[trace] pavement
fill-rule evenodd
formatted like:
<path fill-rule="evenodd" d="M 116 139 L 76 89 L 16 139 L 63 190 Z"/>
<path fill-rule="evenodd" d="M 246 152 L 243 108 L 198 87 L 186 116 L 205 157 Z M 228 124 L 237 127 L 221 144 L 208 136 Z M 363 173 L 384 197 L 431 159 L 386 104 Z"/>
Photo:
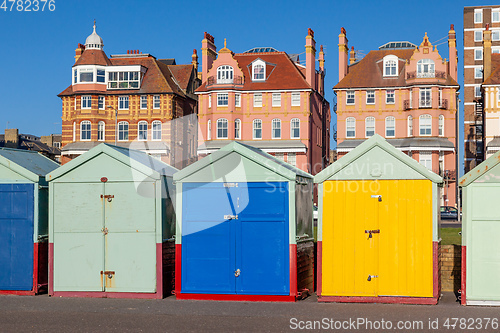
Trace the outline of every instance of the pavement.
<path fill-rule="evenodd" d="M 297 331 L 307 328 L 336 332 L 358 331 L 363 332 L 407 332 L 499 332 L 500 308 L 462 306 L 457 302 L 453 293 L 444 293 L 438 305 L 357 304 L 353 303 L 318 303 L 315 295 L 294 303 L 227 302 L 176 300 L 174 296 L 159 300 L 103 299 L 81 298 L 55 298 L 44 295 L 31 297 L 23 296 L 0 296 L 0 332 L 251 332 L 274 332 Z"/>

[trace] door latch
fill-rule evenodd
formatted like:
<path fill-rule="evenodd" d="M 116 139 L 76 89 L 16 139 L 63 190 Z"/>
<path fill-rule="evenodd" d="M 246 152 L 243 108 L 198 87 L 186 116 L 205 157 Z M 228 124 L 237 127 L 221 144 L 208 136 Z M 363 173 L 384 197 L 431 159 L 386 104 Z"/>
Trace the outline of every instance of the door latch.
<path fill-rule="evenodd" d="M 238 215 L 224 215 L 224 219 L 227 220 L 231 220 L 236 219 L 236 220 L 238 219 Z"/>
<path fill-rule="evenodd" d="M 372 238 L 372 234 L 379 234 L 380 232 L 380 230 L 378 229 L 374 229 L 376 230 L 365 230 L 365 234 L 367 233 L 369 234 L 368 238 Z"/>
<path fill-rule="evenodd" d="M 378 278 L 378 275 L 368 275 L 368 277 L 367 281 L 369 281 L 369 283 L 372 279 L 373 278 Z"/>
<path fill-rule="evenodd" d="M 234 273 L 235 277 L 239 277 L 241 272 L 240 269 L 237 269 Z"/>
<path fill-rule="evenodd" d="M 111 202 L 114 197 L 114 195 L 101 195 L 101 198 L 103 198 L 107 199 L 108 202 Z"/>
<path fill-rule="evenodd" d="M 102 228 L 101 230 L 104 235 L 107 235 L 108 233 L 108 228 Z"/>
<path fill-rule="evenodd" d="M 377 198 L 380 203 L 382 200 L 382 196 L 380 195 L 371 195 L 371 198 Z"/>

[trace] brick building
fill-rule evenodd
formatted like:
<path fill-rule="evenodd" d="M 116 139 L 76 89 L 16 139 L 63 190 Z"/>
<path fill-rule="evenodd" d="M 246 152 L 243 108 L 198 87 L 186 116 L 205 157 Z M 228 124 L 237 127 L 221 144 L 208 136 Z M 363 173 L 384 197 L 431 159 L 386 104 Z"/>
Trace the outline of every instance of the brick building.
<path fill-rule="evenodd" d="M 450 61 L 443 59 L 426 34 L 419 46 L 409 42 L 389 42 L 370 52 L 362 59 L 357 62 L 354 47 L 348 56 L 348 41 L 343 27 L 339 36 L 339 82 L 333 89 L 337 96 L 337 108 L 338 140 L 337 150 L 339 160 L 362 142 L 376 133 L 386 138 L 388 142 L 444 178 L 445 184 L 441 199 L 441 205 L 456 205 L 456 128 L 457 94 L 459 87 L 457 80 L 457 56 L 455 32 L 452 24 L 448 37 L 448 52 Z"/>
<path fill-rule="evenodd" d="M 290 55 L 270 47 L 264 48 L 254 48 L 242 53 L 235 53 L 228 49 L 224 41 L 224 47 L 217 52 L 213 36 L 206 33 L 202 42 L 202 85 L 195 91 L 199 98 L 199 119 L 200 129 L 198 141 L 198 154 L 202 156 L 207 155 L 234 140 L 259 148 L 307 172 L 314 174 L 320 171 L 330 163 L 330 107 L 324 96 L 324 53 L 321 46 L 319 54 L 319 65 L 316 69 L 316 45 L 313 32 L 310 28 L 306 37 L 306 52 L 305 66 L 299 63 L 298 55 Z"/>
<path fill-rule="evenodd" d="M 485 124 L 481 86 L 483 81 L 483 71 L 484 61 L 486 54 L 483 54 L 483 34 L 488 24 L 491 32 L 490 53 L 500 53 L 500 5 L 495 6 L 481 6 L 465 7 L 463 16 L 464 24 L 464 109 L 464 148 L 465 152 L 464 159 L 465 172 L 469 171 L 484 160 L 486 151 L 484 130 Z"/>
<path fill-rule="evenodd" d="M 6 129 L 4 134 L 0 134 L 0 147 L 19 149 L 27 150 L 36 151 L 49 158 L 59 163 L 61 154 L 60 145 L 57 144 L 57 135 L 43 136 L 41 138 L 37 136 L 29 134 L 20 134 L 18 129 Z M 54 137 L 54 141 L 48 143 L 47 138 L 49 137 Z"/>
<path fill-rule="evenodd" d="M 136 50 L 128 51 L 127 54 L 107 56 L 103 50 L 103 40 L 97 35 L 94 24 L 94 31 L 87 39 L 85 45 L 78 44 L 71 74 L 72 84 L 58 95 L 62 100 L 62 164 L 83 153 L 102 142 L 106 142 L 129 148 L 139 149 L 180 169 L 196 159 L 197 128 L 196 123 L 197 99 L 194 90 L 200 85 L 197 76 L 197 55 L 193 53 L 193 64 L 177 65 L 174 59 L 157 59 L 149 54 L 143 54 Z"/>

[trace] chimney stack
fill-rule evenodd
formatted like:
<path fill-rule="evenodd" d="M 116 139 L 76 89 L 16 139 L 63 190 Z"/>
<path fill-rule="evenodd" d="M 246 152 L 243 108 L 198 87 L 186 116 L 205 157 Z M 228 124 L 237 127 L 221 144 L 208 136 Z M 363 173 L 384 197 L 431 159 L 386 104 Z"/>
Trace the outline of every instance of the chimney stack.
<path fill-rule="evenodd" d="M 324 93 L 324 85 L 325 69 L 324 65 L 325 61 L 324 56 L 323 45 L 320 46 L 319 59 L 319 66 L 320 72 L 318 80 L 318 90 L 319 92 L 323 97 Z"/>
<path fill-rule="evenodd" d="M 323 73 L 324 71 L 324 65 L 325 61 L 324 56 L 323 45 L 320 45 L 319 60 L 319 68 Z"/>
<path fill-rule="evenodd" d="M 308 34 L 306 37 L 306 46 L 305 44 L 306 52 L 306 80 L 311 86 L 315 90 L 317 89 L 316 85 L 315 68 L 315 57 L 316 53 L 314 35 L 314 31 L 310 28 L 308 28 Z"/>
<path fill-rule="evenodd" d="M 458 59 L 457 54 L 456 39 L 456 35 L 453 24 L 451 24 L 449 34 L 448 44 L 449 46 L 449 72 L 452 78 L 456 81 L 458 81 L 457 66 Z"/>
<path fill-rule="evenodd" d="M 341 30 L 341 34 L 339 34 L 339 45 L 338 43 L 339 51 L 339 82 L 347 75 L 348 69 L 348 40 L 346 36 L 346 31 L 344 27 L 342 27 Z"/>
<path fill-rule="evenodd" d="M 85 46 L 80 43 L 78 43 L 78 45 L 76 49 L 75 50 L 75 63 L 76 63 L 83 53 L 85 49 Z"/>
<path fill-rule="evenodd" d="M 352 65 L 356 60 L 355 54 L 356 56 L 356 54 L 353 46 L 351 46 L 350 56 L 349 65 Z"/>
<path fill-rule="evenodd" d="M 492 55 L 491 46 L 492 43 L 491 38 L 491 31 L 489 28 L 489 24 L 486 24 L 486 27 L 484 32 L 483 33 L 483 83 L 491 74 L 492 67 L 491 62 L 491 53 Z"/>
<path fill-rule="evenodd" d="M 19 133 L 18 129 L 5 129 L 5 134 L 4 138 L 5 142 L 5 146 L 9 148 L 18 148 L 19 146 Z"/>
<path fill-rule="evenodd" d="M 197 50 L 195 49 L 193 49 L 192 60 L 192 64 L 194 68 L 196 73 L 197 73 L 198 67 L 198 63 L 199 65 L 198 61 Z"/>
<path fill-rule="evenodd" d="M 204 39 L 202 41 L 202 82 L 205 82 L 208 78 L 208 72 L 211 68 L 213 63 L 217 56 L 216 47 L 214 43 L 214 37 L 205 31 L 204 35 Z"/>

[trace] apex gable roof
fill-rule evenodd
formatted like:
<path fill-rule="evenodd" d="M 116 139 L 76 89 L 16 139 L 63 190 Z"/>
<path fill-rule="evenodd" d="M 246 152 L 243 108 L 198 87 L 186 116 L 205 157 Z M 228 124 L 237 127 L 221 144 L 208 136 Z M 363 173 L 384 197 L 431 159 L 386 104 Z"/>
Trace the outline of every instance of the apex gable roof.
<path fill-rule="evenodd" d="M 478 179 L 492 170 L 496 166 L 500 163 L 500 151 L 497 152 L 478 165 L 473 169 L 459 179 L 459 186 L 465 187 L 472 183 Z M 494 173 L 492 179 L 498 179 Z"/>
<path fill-rule="evenodd" d="M 491 63 L 492 71 L 489 77 L 484 80 L 483 85 L 496 85 L 500 84 L 500 54 L 496 53 L 491 55 Z"/>

